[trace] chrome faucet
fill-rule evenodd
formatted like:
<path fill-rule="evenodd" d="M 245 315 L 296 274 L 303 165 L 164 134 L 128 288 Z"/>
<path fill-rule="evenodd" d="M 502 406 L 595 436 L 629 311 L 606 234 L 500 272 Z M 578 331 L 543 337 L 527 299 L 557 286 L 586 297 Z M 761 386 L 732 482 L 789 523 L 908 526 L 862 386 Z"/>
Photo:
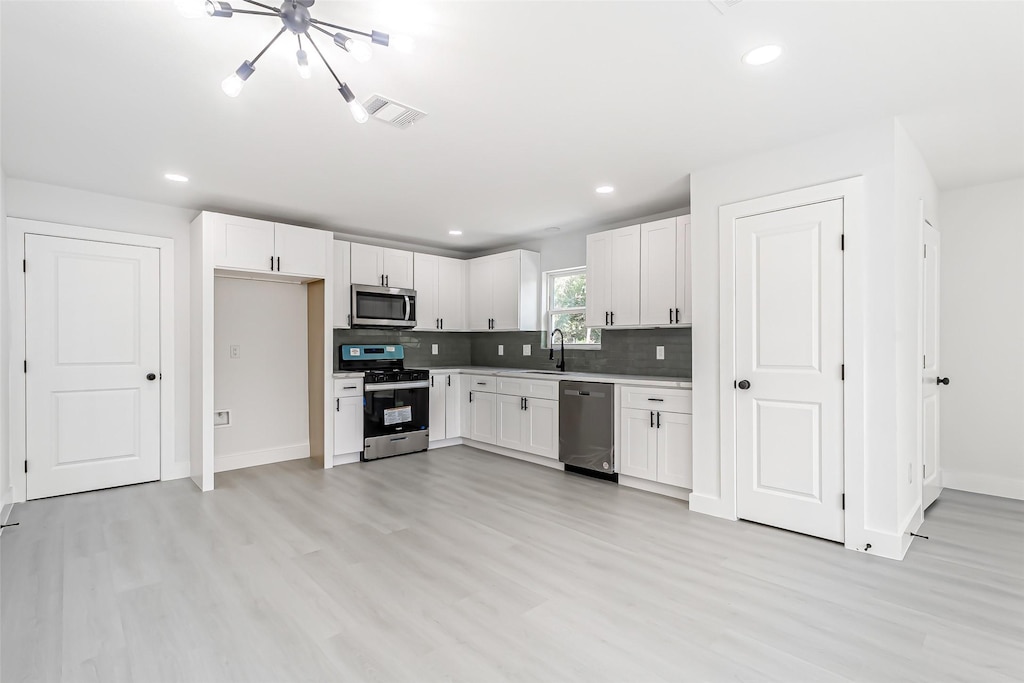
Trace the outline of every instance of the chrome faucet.
<path fill-rule="evenodd" d="M 559 363 L 556 364 L 556 369 L 563 372 L 565 371 L 565 358 L 564 354 L 565 350 L 564 345 L 564 334 L 560 329 L 556 328 L 551 332 L 551 344 L 549 347 L 549 360 L 554 360 L 554 351 L 553 342 L 555 333 L 558 333 L 560 337 L 561 351 L 561 357 Z"/>

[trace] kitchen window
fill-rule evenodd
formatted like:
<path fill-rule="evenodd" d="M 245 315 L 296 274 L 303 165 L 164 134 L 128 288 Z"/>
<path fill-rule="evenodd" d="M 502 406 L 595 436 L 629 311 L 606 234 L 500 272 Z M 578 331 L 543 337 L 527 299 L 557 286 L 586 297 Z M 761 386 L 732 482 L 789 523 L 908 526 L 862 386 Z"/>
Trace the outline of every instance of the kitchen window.
<path fill-rule="evenodd" d="M 547 338 L 547 345 L 551 345 L 550 333 L 555 329 L 561 329 L 564 334 L 565 346 L 584 349 L 600 349 L 601 329 L 586 327 L 586 267 L 575 268 L 546 272 L 545 277 L 545 307 Z M 558 340 L 553 343 L 558 347 Z"/>

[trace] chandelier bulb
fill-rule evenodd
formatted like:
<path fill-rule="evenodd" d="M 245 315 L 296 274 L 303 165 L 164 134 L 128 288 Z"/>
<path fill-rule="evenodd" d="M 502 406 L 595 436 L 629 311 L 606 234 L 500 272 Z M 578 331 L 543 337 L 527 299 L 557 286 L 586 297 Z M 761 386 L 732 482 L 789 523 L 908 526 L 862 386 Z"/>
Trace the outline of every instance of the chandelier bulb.
<path fill-rule="evenodd" d="M 358 41 L 351 37 L 339 32 L 334 35 L 334 43 L 346 51 L 357 61 L 363 63 L 368 62 L 372 57 L 372 48 L 369 43 Z"/>
<path fill-rule="evenodd" d="M 240 94 L 245 82 L 254 72 L 254 67 L 247 59 L 234 73 L 230 75 L 223 81 L 221 86 L 224 93 L 231 98 L 236 97 Z"/>
<path fill-rule="evenodd" d="M 296 53 L 297 64 L 298 72 L 301 78 L 306 79 L 311 79 L 311 71 L 307 54 L 304 49 L 299 49 Z"/>
<path fill-rule="evenodd" d="M 369 114 L 363 105 L 358 100 L 354 100 L 348 104 L 350 111 L 354 119 L 358 123 L 364 123 L 369 119 Z"/>

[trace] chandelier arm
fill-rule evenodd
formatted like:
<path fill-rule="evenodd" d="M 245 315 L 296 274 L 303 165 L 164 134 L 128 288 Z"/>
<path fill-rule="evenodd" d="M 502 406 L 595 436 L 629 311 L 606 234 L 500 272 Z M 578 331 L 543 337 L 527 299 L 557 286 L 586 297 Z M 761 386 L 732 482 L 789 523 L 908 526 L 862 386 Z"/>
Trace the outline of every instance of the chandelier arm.
<path fill-rule="evenodd" d="M 282 27 L 280 30 L 260 52 L 250 61 L 250 65 L 254 65 L 263 55 L 286 30 L 286 27 Z"/>
<path fill-rule="evenodd" d="M 310 19 L 311 24 L 326 26 L 344 31 L 350 33 L 372 38 L 372 33 L 357 30 L 338 25 L 333 24 L 315 19 Z"/>
<path fill-rule="evenodd" d="M 313 23 L 311 23 L 310 27 L 315 29 L 333 39 L 334 34 Z"/>
<path fill-rule="evenodd" d="M 335 81 L 338 83 L 339 88 L 343 88 L 344 84 L 340 80 L 326 59 L 321 51 L 307 31 L 305 35 L 307 39 L 313 46 L 315 50 Z"/>
<path fill-rule="evenodd" d="M 271 16 L 278 17 L 280 13 L 274 12 L 267 12 L 250 10 L 246 10 L 233 8 L 232 11 L 233 14 L 259 15 L 264 16 Z"/>
<path fill-rule="evenodd" d="M 254 0 L 243 0 L 243 1 L 270 11 L 271 12 L 276 15 L 280 13 L 279 9 L 272 6 L 261 3 Z M 233 11 L 239 11 L 238 9 Z"/>

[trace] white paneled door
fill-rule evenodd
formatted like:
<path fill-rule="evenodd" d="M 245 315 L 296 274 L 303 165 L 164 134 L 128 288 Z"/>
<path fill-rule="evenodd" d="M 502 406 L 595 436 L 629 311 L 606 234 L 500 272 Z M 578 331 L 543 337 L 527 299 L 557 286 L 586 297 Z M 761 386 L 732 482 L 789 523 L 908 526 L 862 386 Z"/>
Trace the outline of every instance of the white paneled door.
<path fill-rule="evenodd" d="M 843 259 L 841 245 L 843 226 L 843 200 L 834 200 L 741 218 L 735 221 L 735 288 L 737 514 L 741 518 L 836 541 L 844 540 L 843 489 Z"/>
<path fill-rule="evenodd" d="M 152 248 L 28 234 L 25 238 L 26 358 L 27 497 L 32 499 L 156 480 L 160 478 L 160 330 L 159 249 Z"/>
<path fill-rule="evenodd" d="M 939 342 L 939 283 L 941 250 L 939 232 L 926 222 L 923 232 L 923 279 L 922 314 L 923 336 L 922 382 L 922 456 L 923 460 L 922 475 L 922 499 L 925 509 L 936 500 L 941 490 L 941 483 L 939 475 L 939 459 L 940 391 L 944 382 L 948 383 L 948 378 L 941 377 Z"/>

